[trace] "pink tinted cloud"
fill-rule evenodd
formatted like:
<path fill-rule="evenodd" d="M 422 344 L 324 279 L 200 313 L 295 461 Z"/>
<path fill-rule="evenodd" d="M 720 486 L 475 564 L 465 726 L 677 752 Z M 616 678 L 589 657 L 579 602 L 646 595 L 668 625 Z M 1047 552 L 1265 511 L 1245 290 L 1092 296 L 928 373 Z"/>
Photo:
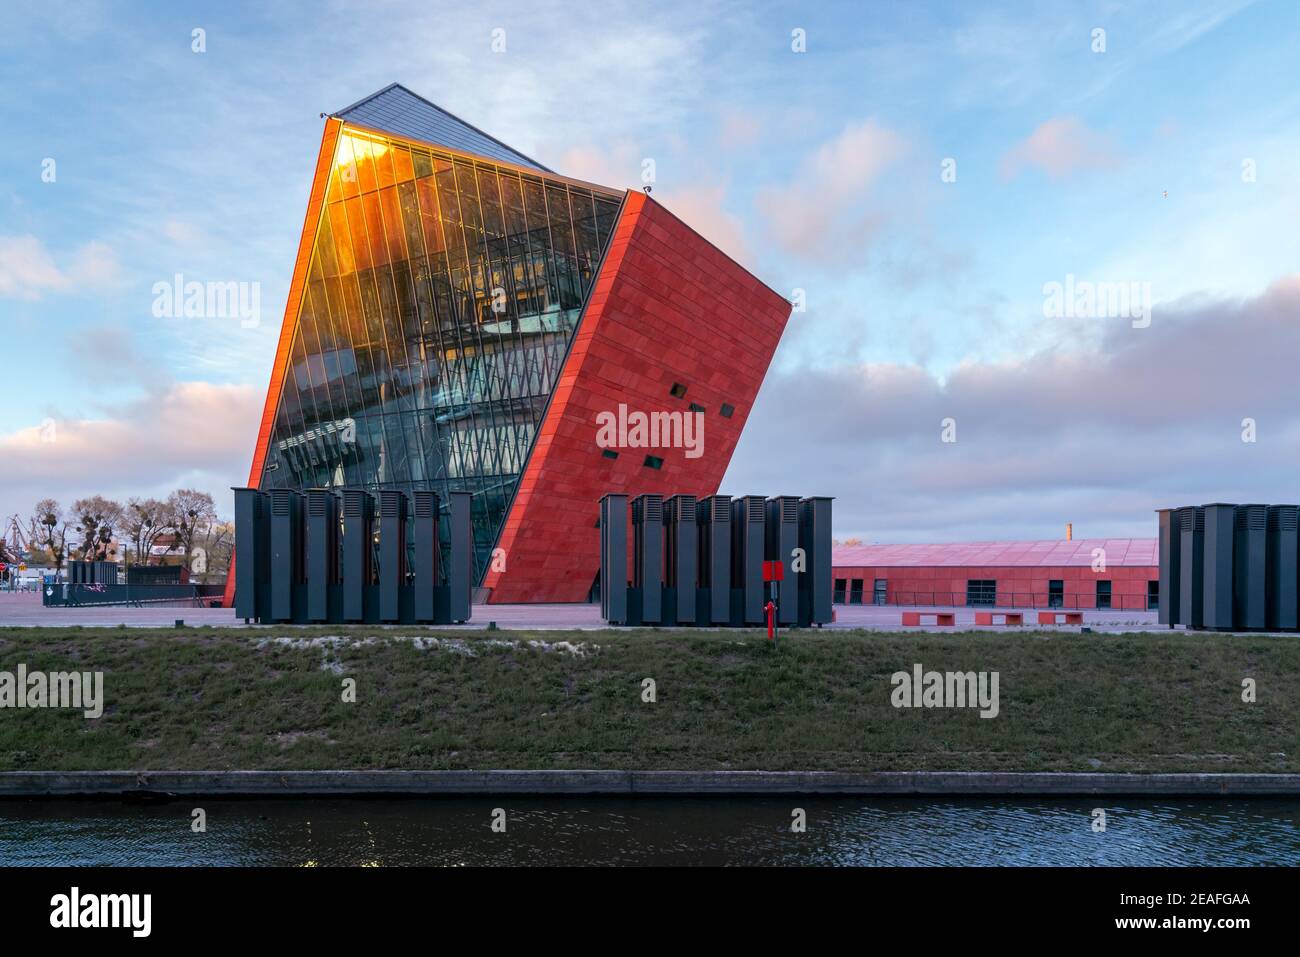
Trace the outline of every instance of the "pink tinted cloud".
<path fill-rule="evenodd" d="M 608 147 L 580 146 L 571 148 L 562 155 L 560 168 L 568 175 L 614 189 L 642 189 L 643 163 L 648 159 L 655 160 L 655 178 L 651 185 L 651 196 L 707 239 L 743 265 L 752 266 L 751 251 L 745 239 L 745 229 L 740 219 L 726 209 L 727 184 L 709 177 L 707 172 L 682 175 L 682 167 L 672 156 L 661 158 L 639 150 L 631 142 L 621 141 Z"/>
<path fill-rule="evenodd" d="M 762 135 L 763 127 L 756 115 L 739 111 L 731 111 L 724 114 L 718 136 L 720 144 L 726 150 L 738 150 L 754 145 Z"/>
<path fill-rule="evenodd" d="M 629 141 L 619 141 L 608 146 L 580 145 L 570 147 L 562 153 L 557 167 L 564 175 L 616 190 L 641 187 L 642 165 L 646 154 Z"/>
<path fill-rule="evenodd" d="M 691 187 L 654 193 L 653 198 L 660 201 L 673 213 L 717 247 L 747 268 L 753 268 L 752 253 L 745 239 L 745 228 L 740 219 L 725 209 L 726 185 L 719 183 L 702 183 Z"/>
<path fill-rule="evenodd" d="M 4 513 L 25 515 L 35 501 L 47 496 L 64 500 L 95 493 L 121 498 L 152 493 L 156 488 L 183 485 L 205 488 L 222 502 L 230 486 L 244 482 L 257 432 L 264 390 L 249 385 L 219 385 L 201 382 L 179 382 L 95 417 L 84 414 L 61 416 L 56 413 L 0 438 L 0 455 L 7 477 L 0 506 Z"/>
<path fill-rule="evenodd" d="M 887 218 L 872 195 L 878 180 L 907 153 L 908 144 L 900 134 L 869 120 L 845 128 L 839 135 L 817 147 L 802 163 L 789 182 L 760 190 L 755 203 L 773 240 L 787 253 L 814 260 L 840 260 L 851 251 L 864 249 L 876 235 Z"/>
<path fill-rule="evenodd" d="M 83 291 L 88 287 L 98 288 L 112 283 L 120 273 L 113 249 L 100 241 L 91 241 L 78 248 L 60 264 L 38 237 L 31 235 L 0 235 L 0 296 L 26 300 L 37 300 L 47 293 L 63 293 Z"/>
<path fill-rule="evenodd" d="M 1090 129 L 1078 117 L 1066 115 L 1049 119 L 1036 128 L 1029 136 L 1004 154 L 1001 163 L 1001 172 L 1004 179 L 1012 179 L 1024 169 L 1039 169 L 1054 180 L 1067 177 L 1078 171 L 1113 169 L 1121 164 L 1122 156 L 1109 135 Z"/>

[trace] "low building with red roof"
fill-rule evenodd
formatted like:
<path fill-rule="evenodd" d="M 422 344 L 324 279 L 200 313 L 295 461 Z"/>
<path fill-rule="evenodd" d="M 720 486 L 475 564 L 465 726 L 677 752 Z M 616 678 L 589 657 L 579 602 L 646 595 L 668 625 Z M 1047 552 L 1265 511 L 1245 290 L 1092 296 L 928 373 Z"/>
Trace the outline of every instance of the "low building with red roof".
<path fill-rule="evenodd" d="M 1156 538 L 1035 540 L 920 544 L 836 544 L 833 550 L 834 602 L 844 604 L 873 604 L 1036 608 L 1153 610 L 1158 607 L 1159 564 Z"/>

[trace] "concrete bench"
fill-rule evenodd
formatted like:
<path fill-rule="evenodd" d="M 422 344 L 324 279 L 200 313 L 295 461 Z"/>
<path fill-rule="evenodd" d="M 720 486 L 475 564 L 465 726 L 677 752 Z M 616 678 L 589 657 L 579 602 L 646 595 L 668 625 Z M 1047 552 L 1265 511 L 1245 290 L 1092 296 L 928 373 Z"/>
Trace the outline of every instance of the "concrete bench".
<path fill-rule="evenodd" d="M 906 626 L 922 626 L 922 617 L 933 618 L 935 626 L 955 626 L 955 614 L 943 612 L 902 612 L 901 625 Z"/>
<path fill-rule="evenodd" d="M 1081 612 L 1066 612 L 1038 611 L 1038 624 L 1047 624 L 1052 625 L 1064 623 L 1070 625 L 1082 625 L 1083 621 L 1083 616 Z"/>
<path fill-rule="evenodd" d="M 1001 624 L 1019 626 L 1023 626 L 1023 613 L 1015 612 L 975 612 L 975 625 L 995 625 L 995 618 L 1000 617 L 1002 620 Z"/>

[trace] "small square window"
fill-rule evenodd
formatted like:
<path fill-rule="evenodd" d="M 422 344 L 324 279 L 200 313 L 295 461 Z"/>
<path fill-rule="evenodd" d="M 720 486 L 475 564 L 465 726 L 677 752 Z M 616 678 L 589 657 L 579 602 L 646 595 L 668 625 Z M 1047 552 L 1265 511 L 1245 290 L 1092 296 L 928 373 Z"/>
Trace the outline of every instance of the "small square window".
<path fill-rule="evenodd" d="M 643 464 L 647 467 L 657 470 L 661 469 L 664 462 L 663 458 L 654 456 L 647 455 Z"/>
<path fill-rule="evenodd" d="M 619 454 L 618 452 L 610 449 L 605 449 L 601 452 L 603 457 L 609 459 L 617 459 Z"/>
<path fill-rule="evenodd" d="M 720 411 L 720 415 L 725 418 L 731 418 L 734 413 L 734 406 L 725 403 L 721 405 Z"/>
<path fill-rule="evenodd" d="M 689 407 L 690 411 L 696 413 L 703 413 L 706 411 L 705 407 L 698 403 L 692 402 Z"/>
<path fill-rule="evenodd" d="M 682 398 L 686 395 L 687 387 L 679 383 L 674 383 L 672 386 L 670 391 L 671 395 L 677 398 Z"/>

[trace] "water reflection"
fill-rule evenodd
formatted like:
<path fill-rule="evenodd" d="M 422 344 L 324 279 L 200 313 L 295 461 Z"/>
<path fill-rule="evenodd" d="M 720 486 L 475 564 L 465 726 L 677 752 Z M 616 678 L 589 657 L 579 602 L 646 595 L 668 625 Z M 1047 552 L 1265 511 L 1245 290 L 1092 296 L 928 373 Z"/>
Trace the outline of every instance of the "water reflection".
<path fill-rule="evenodd" d="M 480 866 L 557 864 L 690 865 L 1243 865 L 1300 863 L 1300 800 L 1107 801 L 1099 798 L 1002 800 L 890 798 L 860 799 L 482 799 L 328 800 L 205 800 L 142 805 L 103 801 L 36 800 L 0 802 L 0 865 L 109 865 Z M 199 804 L 207 811 L 207 833 L 192 833 L 190 811 Z M 493 833 L 489 825 L 495 806 L 507 811 L 506 834 Z M 791 833 L 792 808 L 806 810 L 807 833 Z M 1106 832 L 1092 831 L 1092 809 L 1106 809 Z"/>

